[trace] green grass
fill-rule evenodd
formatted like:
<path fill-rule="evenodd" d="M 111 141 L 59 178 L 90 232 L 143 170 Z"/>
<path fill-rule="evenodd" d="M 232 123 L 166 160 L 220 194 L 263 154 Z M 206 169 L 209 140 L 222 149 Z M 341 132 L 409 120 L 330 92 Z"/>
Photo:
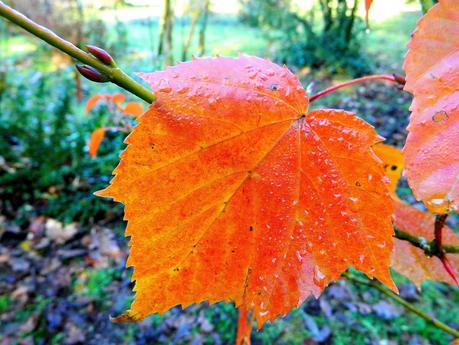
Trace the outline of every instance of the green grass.
<path fill-rule="evenodd" d="M 0 314 L 5 312 L 9 309 L 11 302 L 11 300 L 9 296 L 7 295 L 0 295 Z"/>

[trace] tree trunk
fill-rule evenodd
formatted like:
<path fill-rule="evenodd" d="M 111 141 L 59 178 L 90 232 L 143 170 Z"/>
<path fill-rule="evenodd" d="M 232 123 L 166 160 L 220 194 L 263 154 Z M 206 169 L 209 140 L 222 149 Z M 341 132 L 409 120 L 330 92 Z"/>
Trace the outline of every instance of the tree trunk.
<path fill-rule="evenodd" d="M 203 13 L 202 24 L 199 37 L 199 55 L 202 56 L 205 54 L 205 36 L 209 12 L 210 0 L 205 0 L 204 11 Z"/>
<path fill-rule="evenodd" d="M 196 25 L 197 22 L 200 16 L 200 12 L 193 14 L 192 18 L 189 31 L 188 36 L 184 43 L 182 53 L 182 59 L 184 62 L 187 58 L 189 48 L 191 44 L 192 39 Z"/>
<path fill-rule="evenodd" d="M 169 32 L 171 31 L 170 24 L 172 13 L 172 11 L 171 0 L 165 0 L 164 3 L 164 9 L 163 14 L 160 31 L 159 40 L 158 51 L 158 55 L 163 55 L 164 51 L 164 49 L 165 37 L 167 41 L 168 40 Z"/>
<path fill-rule="evenodd" d="M 345 38 L 347 43 L 349 43 L 351 41 L 352 37 L 354 24 L 355 22 L 356 13 L 358 8 L 359 0 L 355 0 L 354 5 L 351 12 L 351 16 L 347 24 L 346 30 L 346 34 Z"/>

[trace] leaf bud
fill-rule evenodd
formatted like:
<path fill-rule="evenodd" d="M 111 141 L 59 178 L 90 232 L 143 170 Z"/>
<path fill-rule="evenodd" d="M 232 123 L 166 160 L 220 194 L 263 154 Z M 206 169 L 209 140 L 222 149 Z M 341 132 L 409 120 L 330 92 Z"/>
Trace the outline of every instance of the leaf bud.
<path fill-rule="evenodd" d="M 86 47 L 89 52 L 100 61 L 106 65 L 111 66 L 115 66 L 115 64 L 114 60 L 108 52 L 107 52 L 103 49 L 96 46 L 88 45 Z"/>
<path fill-rule="evenodd" d="M 108 78 L 92 67 L 85 65 L 76 65 L 76 68 L 80 74 L 84 76 L 86 78 L 92 81 L 102 83 L 107 82 L 110 80 Z"/>

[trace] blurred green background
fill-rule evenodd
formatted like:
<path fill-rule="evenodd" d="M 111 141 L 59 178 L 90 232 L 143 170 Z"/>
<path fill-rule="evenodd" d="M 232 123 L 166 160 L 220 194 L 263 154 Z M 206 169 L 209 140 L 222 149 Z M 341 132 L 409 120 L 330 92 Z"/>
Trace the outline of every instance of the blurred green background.
<path fill-rule="evenodd" d="M 91 194 L 107 185 L 118 162 L 126 133 L 109 130 L 95 159 L 86 152 L 88 139 L 95 128 L 113 125 L 113 111 L 103 101 L 89 113 L 84 112 L 85 102 L 93 95 L 121 92 L 111 84 L 94 84 L 78 76 L 71 60 L 23 31 L 0 19 L 0 344 L 225 344 L 234 342 L 236 311 L 230 304 L 197 305 L 182 311 L 177 307 L 163 315 L 155 315 L 138 324 L 112 324 L 107 316 L 121 313 L 131 301 L 130 269 L 123 268 L 129 244 L 123 235 L 122 206 Z M 14 0 L 7 3 L 81 47 L 90 44 L 105 48 L 129 74 L 153 71 L 194 56 L 215 55 L 236 56 L 240 52 L 269 58 L 292 69 L 311 93 L 352 77 L 375 73 L 400 73 L 406 45 L 427 2 L 398 0 L 375 1 L 370 17 L 370 29 L 366 29 L 364 19 L 364 1 L 329 0 L 227 0 L 223 1 L 191 0 L 124 0 Z M 341 281 L 327 289 L 319 300 L 311 299 L 287 316 L 253 334 L 253 344 L 448 344 L 450 337 L 400 308 L 376 292 Z M 402 147 L 405 139 L 410 96 L 391 85 L 377 82 L 346 89 L 320 100 L 316 106 L 337 107 L 354 112 L 374 125 L 390 144 Z M 437 283 L 427 283 L 420 293 L 407 279 L 394 274 L 403 296 L 453 327 L 459 327 L 459 303 L 459 290 Z M 406 201 L 416 203 L 403 180 L 399 192 Z M 457 230 L 457 217 L 449 223 Z M 128 94 L 129 101 L 138 101 Z"/>

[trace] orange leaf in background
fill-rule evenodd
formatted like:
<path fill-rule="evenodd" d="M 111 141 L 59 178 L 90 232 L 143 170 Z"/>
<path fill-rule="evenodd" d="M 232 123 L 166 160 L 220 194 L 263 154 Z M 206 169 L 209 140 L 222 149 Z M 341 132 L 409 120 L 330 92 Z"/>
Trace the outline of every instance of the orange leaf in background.
<path fill-rule="evenodd" d="M 394 197 L 396 197 L 396 190 L 398 182 L 401 176 L 404 164 L 403 161 L 403 153 L 398 149 L 392 146 L 384 144 L 376 144 L 372 148 L 375 153 L 384 163 L 384 170 L 386 174 L 390 180 L 390 186 L 389 190 Z"/>
<path fill-rule="evenodd" d="M 394 226 L 398 229 L 413 235 L 423 237 L 429 241 L 434 239 L 434 231 L 435 217 L 416 208 L 398 199 L 395 193 L 395 189 L 400 178 L 403 167 L 403 155 L 401 151 L 394 147 L 382 144 L 377 144 L 373 148 L 378 157 L 383 161 L 386 173 L 391 180 L 391 192 L 394 198 Z M 452 285 L 456 285 L 454 281 L 444 268 L 439 258 L 426 256 L 424 251 L 414 246 L 406 241 L 394 238 L 394 249 L 391 262 L 394 269 L 411 280 L 419 287 L 426 280 L 433 280 L 445 282 Z M 449 228 L 445 226 L 443 229 L 443 239 L 445 243 L 453 245 L 459 244 L 459 237 Z M 453 267 L 457 271 L 459 267 L 459 255 L 447 255 L 448 259 Z M 392 167 L 398 167 L 393 170 Z"/>
<path fill-rule="evenodd" d="M 446 213 L 459 210 L 459 47 L 459 0 L 440 0 L 419 22 L 416 30 L 408 46 L 409 50 L 405 60 L 404 67 L 406 74 L 406 84 L 405 89 L 414 95 L 414 99 L 410 109 L 412 112 L 408 129 L 409 133 L 404 150 L 406 169 L 406 175 L 413 191 L 417 198 L 423 200 L 429 210 L 434 213 Z"/>
<path fill-rule="evenodd" d="M 369 12 L 373 2 L 373 0 L 365 0 L 365 19 L 367 28 L 369 28 Z"/>
<path fill-rule="evenodd" d="M 85 112 L 87 113 L 91 111 L 97 104 L 100 100 L 108 100 L 116 104 L 118 104 L 124 101 L 126 97 L 123 93 L 117 93 L 112 95 L 106 94 L 98 94 L 91 97 L 87 102 L 85 108 Z"/>
<path fill-rule="evenodd" d="M 452 285 L 456 285 L 452 277 L 448 274 L 443 265 L 438 257 L 428 257 L 422 250 L 403 240 L 394 239 L 394 254 L 392 258 L 392 266 L 395 270 L 404 275 L 414 282 L 418 287 L 426 280 L 440 281 Z M 423 237 L 429 241 L 434 239 L 434 231 L 435 217 L 397 199 L 395 203 L 394 225 L 399 229 L 413 235 Z M 443 239 L 444 243 L 452 245 L 459 245 L 459 237 L 446 225 L 443 229 Z M 459 255 L 445 255 L 455 271 L 459 273 Z"/>
<path fill-rule="evenodd" d="M 119 109 L 122 113 L 126 115 L 130 115 L 135 117 L 139 116 L 145 112 L 143 104 L 142 104 L 138 102 L 127 102 L 124 108 L 120 107 Z"/>
<path fill-rule="evenodd" d="M 264 59 L 242 55 L 238 58 L 212 58 L 198 59 L 143 76 L 150 83 L 157 98 L 126 140 L 127 145 L 110 186 L 97 194 L 125 203 L 126 235 L 131 237 L 128 265 L 133 265 L 136 297 L 127 314 L 117 317 L 117 321 L 140 320 L 152 313 L 163 312 L 179 304 L 183 307 L 203 301 L 231 301 L 254 316 L 259 327 L 298 306 L 311 294 L 318 296 L 327 284 L 338 279 L 351 265 L 396 290 L 389 273 L 393 230 L 391 225 L 392 203 L 381 167 L 370 147 L 381 139 L 370 125 L 354 115 L 341 110 L 314 110 L 308 114 L 308 98 L 298 79 L 287 69 Z"/>
<path fill-rule="evenodd" d="M 92 133 L 89 140 L 88 145 L 88 151 L 91 157 L 94 158 L 96 157 L 98 149 L 99 149 L 100 145 L 103 140 L 105 136 L 106 128 L 96 128 Z"/>
<path fill-rule="evenodd" d="M 111 95 L 109 99 L 114 103 L 117 104 L 124 102 L 126 98 L 125 94 L 120 93 L 116 93 L 116 94 Z"/>

